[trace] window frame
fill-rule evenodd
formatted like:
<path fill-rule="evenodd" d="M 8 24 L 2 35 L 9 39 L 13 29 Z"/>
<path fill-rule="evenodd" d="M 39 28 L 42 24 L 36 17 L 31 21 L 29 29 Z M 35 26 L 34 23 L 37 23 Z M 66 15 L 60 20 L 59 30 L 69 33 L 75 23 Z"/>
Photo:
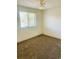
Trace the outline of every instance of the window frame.
<path fill-rule="evenodd" d="M 37 16 L 36 12 L 32 12 L 24 11 L 20 11 L 18 12 L 19 20 L 19 27 L 22 29 L 34 28 L 38 27 L 37 26 Z M 27 17 L 28 21 L 28 26 L 26 27 L 21 27 L 21 23 L 20 14 L 19 13 L 22 12 L 27 12 L 28 13 Z M 30 28 L 29 23 L 29 13 L 34 13 L 36 15 L 35 19 L 36 17 L 35 22 L 36 25 L 35 26 L 31 26 Z"/>

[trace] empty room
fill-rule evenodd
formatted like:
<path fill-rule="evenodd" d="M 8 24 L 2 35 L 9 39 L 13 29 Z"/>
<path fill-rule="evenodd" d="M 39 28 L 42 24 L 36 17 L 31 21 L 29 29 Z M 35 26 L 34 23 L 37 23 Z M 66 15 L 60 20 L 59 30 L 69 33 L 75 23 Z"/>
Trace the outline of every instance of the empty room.
<path fill-rule="evenodd" d="M 61 59 L 61 0 L 17 0 L 17 59 Z"/>

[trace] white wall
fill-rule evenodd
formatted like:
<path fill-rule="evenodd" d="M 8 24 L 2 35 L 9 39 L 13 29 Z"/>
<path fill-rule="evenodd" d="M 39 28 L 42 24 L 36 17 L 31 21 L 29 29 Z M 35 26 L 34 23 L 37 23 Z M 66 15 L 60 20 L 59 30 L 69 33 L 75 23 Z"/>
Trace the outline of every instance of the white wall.
<path fill-rule="evenodd" d="M 31 12 L 35 12 L 37 15 L 37 27 L 36 28 L 32 28 L 26 29 L 28 28 L 22 29 L 20 27 L 19 17 L 17 20 L 17 25 L 18 23 L 17 28 L 17 42 L 19 42 L 30 38 L 38 35 L 42 34 L 42 28 L 41 30 L 42 23 L 41 19 L 42 21 L 42 12 L 40 10 L 36 9 L 28 8 L 27 6 L 27 8 L 22 6 L 18 6 L 18 10 L 26 11 Z"/>
<path fill-rule="evenodd" d="M 43 33 L 50 36 L 58 38 L 61 38 L 61 12 L 60 7 L 53 7 L 44 11 L 44 27 L 43 25 L 44 28 Z"/>
<path fill-rule="evenodd" d="M 58 38 L 61 38 L 61 10 L 60 9 L 62 8 L 58 7 L 53 7 L 49 9 L 42 11 L 41 11 L 37 9 L 28 8 L 27 6 L 27 8 L 22 6 L 19 7 L 18 5 L 18 9 L 21 10 L 31 12 L 35 12 L 37 15 L 37 27 L 35 28 L 25 29 L 27 28 L 23 29 L 22 29 L 18 26 L 21 26 L 18 24 L 20 23 L 18 18 L 17 20 L 17 25 L 18 23 L 17 28 L 17 42 L 19 42 L 33 37 L 38 35 L 43 34 L 47 35 Z"/>

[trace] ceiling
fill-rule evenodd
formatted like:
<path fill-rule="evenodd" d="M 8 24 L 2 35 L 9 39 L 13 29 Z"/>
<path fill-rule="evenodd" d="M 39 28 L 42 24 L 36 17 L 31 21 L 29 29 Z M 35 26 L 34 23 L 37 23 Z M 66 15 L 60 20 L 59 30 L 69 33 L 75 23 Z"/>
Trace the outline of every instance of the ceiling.
<path fill-rule="evenodd" d="M 39 9 L 40 5 L 40 0 L 17 0 L 17 4 L 20 5 L 33 8 Z M 45 7 L 46 5 L 46 10 L 47 8 L 56 7 L 60 7 L 61 3 L 61 0 L 47 0 Z"/>

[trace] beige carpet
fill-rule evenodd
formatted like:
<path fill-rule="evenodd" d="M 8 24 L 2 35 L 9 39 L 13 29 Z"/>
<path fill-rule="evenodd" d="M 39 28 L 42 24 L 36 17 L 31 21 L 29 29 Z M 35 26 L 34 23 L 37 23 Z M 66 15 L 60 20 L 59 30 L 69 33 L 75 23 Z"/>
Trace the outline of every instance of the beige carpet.
<path fill-rule="evenodd" d="M 17 44 L 17 59 L 60 59 L 61 53 L 61 43 L 60 39 L 53 38 L 45 35 L 40 35 L 38 36 L 33 38 L 22 42 Z"/>

